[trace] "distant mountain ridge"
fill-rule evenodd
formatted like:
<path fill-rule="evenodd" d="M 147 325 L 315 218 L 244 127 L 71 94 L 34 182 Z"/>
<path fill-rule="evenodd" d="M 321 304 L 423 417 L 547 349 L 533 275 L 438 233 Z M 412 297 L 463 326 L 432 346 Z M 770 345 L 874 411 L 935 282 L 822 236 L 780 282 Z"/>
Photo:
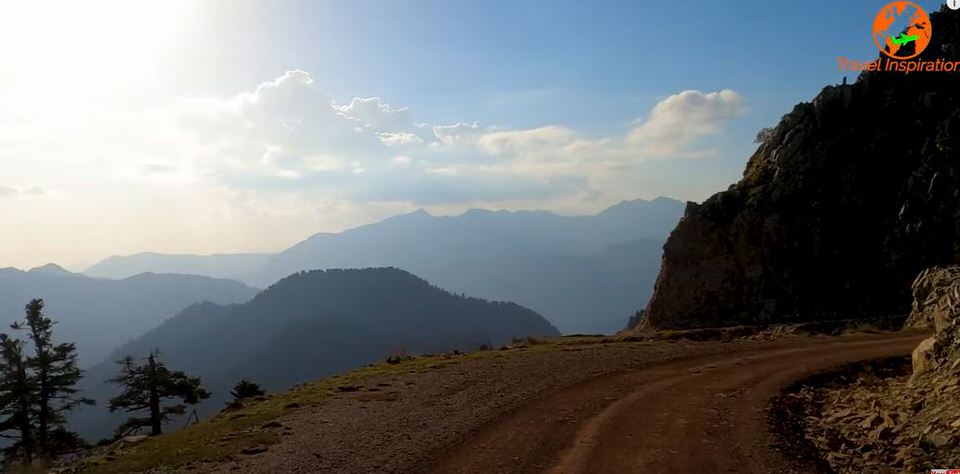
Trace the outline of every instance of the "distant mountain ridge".
<path fill-rule="evenodd" d="M 146 252 L 128 256 L 112 256 L 92 266 L 82 273 L 91 277 L 124 278 L 146 272 L 197 275 L 241 281 L 251 285 L 258 286 L 250 276 L 256 275 L 267 263 L 273 254 L 224 254 L 202 255 L 181 255 Z"/>
<path fill-rule="evenodd" d="M 662 243 L 682 215 L 682 202 L 662 197 L 649 201 L 624 201 L 595 215 L 565 216 L 546 211 L 496 211 L 473 209 L 456 216 L 433 216 L 422 209 L 337 233 L 318 233 L 278 254 L 227 254 L 207 256 L 140 254 L 128 257 L 111 257 L 87 269 L 86 275 L 117 277 L 148 271 L 202 275 L 233 278 L 263 288 L 285 276 L 303 270 L 337 268 L 398 267 L 418 275 L 449 291 L 461 292 L 488 299 L 513 301 L 540 312 L 564 332 L 611 332 L 621 328 L 632 313 L 645 305 L 659 266 Z"/>
<path fill-rule="evenodd" d="M 413 354 L 442 351 L 477 349 L 481 345 L 501 345 L 516 337 L 559 335 L 558 331 L 537 313 L 513 303 L 493 302 L 449 293 L 408 272 L 392 268 L 298 272 L 279 281 L 245 304 L 221 305 L 206 303 L 191 306 L 157 328 L 116 350 L 111 360 L 125 356 L 144 357 L 149 351 L 158 349 L 168 366 L 202 377 L 204 383 L 214 394 L 207 406 L 207 411 L 221 408 L 233 384 L 246 377 L 273 391 L 380 360 L 398 351 Z M 110 415 L 102 406 L 84 410 L 72 424 L 92 439 L 108 435 L 124 414 Z M 107 361 L 89 370 L 82 384 L 85 394 L 102 401 L 115 393 L 116 387 L 102 383 L 117 372 L 117 364 Z"/>
<path fill-rule="evenodd" d="M 54 263 L 51 263 L 33 268 L 29 270 L 28 269 L 28 273 L 39 273 L 51 275 L 59 275 L 66 276 L 73 275 L 73 273 Z"/>
<path fill-rule="evenodd" d="M 81 365 L 88 366 L 98 362 L 122 344 L 155 327 L 187 306 L 204 301 L 210 301 L 227 304 L 246 301 L 255 295 L 256 290 L 238 282 L 191 275 L 162 275 L 145 273 L 119 280 L 94 278 L 70 272 L 54 264 L 49 264 L 26 271 L 13 268 L 0 269 L 0 322 L 5 330 L 13 322 L 23 318 L 25 304 L 35 297 L 45 299 L 47 313 L 57 321 L 55 336 L 58 341 L 76 342 Z"/>

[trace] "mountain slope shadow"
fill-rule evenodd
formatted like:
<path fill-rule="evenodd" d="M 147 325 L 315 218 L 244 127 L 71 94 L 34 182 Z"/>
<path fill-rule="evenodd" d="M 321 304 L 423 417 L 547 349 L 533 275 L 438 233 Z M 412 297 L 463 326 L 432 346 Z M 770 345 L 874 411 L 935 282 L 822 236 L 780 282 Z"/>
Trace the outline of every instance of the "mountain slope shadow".
<path fill-rule="evenodd" d="M 203 414 L 219 409 L 229 397 L 229 388 L 242 378 L 251 379 L 273 392 L 296 384 L 377 361 L 398 351 L 413 354 L 454 350 L 473 350 L 483 344 L 493 345 L 505 343 L 516 337 L 559 335 L 558 331 L 537 313 L 513 303 L 493 302 L 451 294 L 407 272 L 392 268 L 300 272 L 283 279 L 245 304 L 224 306 L 207 303 L 194 305 L 147 334 L 116 351 L 114 359 L 129 355 L 140 357 L 157 348 L 169 368 L 200 376 L 214 397 L 200 407 Z M 72 424 L 89 439 L 108 436 L 124 416 L 107 414 L 103 405 L 118 389 L 101 383 L 116 373 L 117 365 L 105 362 L 89 370 L 82 387 L 102 405 L 76 414 Z"/>

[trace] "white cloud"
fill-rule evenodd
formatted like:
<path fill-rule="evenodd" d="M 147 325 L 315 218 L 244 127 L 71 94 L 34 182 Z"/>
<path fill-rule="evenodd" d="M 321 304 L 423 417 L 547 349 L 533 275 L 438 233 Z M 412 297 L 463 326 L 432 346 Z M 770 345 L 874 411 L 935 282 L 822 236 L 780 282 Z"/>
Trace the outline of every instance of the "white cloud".
<path fill-rule="evenodd" d="M 388 146 L 406 146 L 423 143 L 423 139 L 414 133 L 404 132 L 383 132 L 378 134 L 382 143 Z"/>
<path fill-rule="evenodd" d="M 729 90 L 707 93 L 694 90 L 686 90 L 666 98 L 655 105 L 646 119 L 628 133 L 627 142 L 641 146 L 641 151 L 652 156 L 669 156 L 683 153 L 685 148 L 695 143 L 698 139 L 721 132 L 724 123 L 745 112 L 744 100 L 737 92 Z"/>
<path fill-rule="evenodd" d="M 10 198 L 38 196 L 44 196 L 48 194 L 47 190 L 41 186 L 37 185 L 30 185 L 22 187 L 17 187 L 0 183 L 0 198 Z"/>
<path fill-rule="evenodd" d="M 716 92 L 683 91 L 663 99 L 651 108 L 645 119 L 623 133 L 592 137 L 560 123 L 527 129 L 494 128 L 467 121 L 445 124 L 417 123 L 411 108 L 391 106 L 379 97 L 354 98 L 345 105 L 336 104 L 305 70 L 290 70 L 249 90 L 222 97 L 183 98 L 136 114 L 93 115 L 86 121 L 76 121 L 69 133 L 44 142 L 59 145 L 36 149 L 38 153 L 78 157 L 44 170 L 49 174 L 62 166 L 101 160 L 94 175 L 102 177 L 104 169 L 115 169 L 119 179 L 130 177 L 181 186 L 223 186 L 229 189 L 308 194 L 314 199 L 367 200 L 373 199 L 417 205 L 442 199 L 471 199 L 446 205 L 483 205 L 507 198 L 506 187 L 532 200 L 537 195 L 564 193 L 571 197 L 609 193 L 609 183 L 636 172 L 641 163 L 657 158 L 706 156 L 713 150 L 703 141 L 745 110 L 741 95 L 727 89 Z M 59 131 L 39 129 L 27 135 L 0 136 L 2 148 L 18 153 L 29 149 L 28 142 Z M 445 192 L 468 177 L 481 175 L 485 178 L 471 184 L 471 193 Z M 392 195 L 395 183 L 413 183 Z M 610 202 L 635 195 L 608 195 Z M 31 175 L 15 175 L 13 179 L 35 180 Z M 22 168 L 27 169 L 31 159 L 24 156 Z M 524 184 L 537 193 L 522 193 Z"/>
<path fill-rule="evenodd" d="M 456 145 L 472 143 L 478 138 L 481 133 L 480 127 L 478 122 L 466 123 L 459 122 L 451 125 L 437 125 L 432 127 L 434 137 L 442 143 L 449 145 Z"/>
<path fill-rule="evenodd" d="M 329 172 L 344 169 L 343 162 L 359 156 L 375 156 L 384 148 L 384 139 L 354 118 L 346 116 L 325 94 L 317 90 L 310 75 L 303 71 L 289 71 L 277 79 L 263 83 L 251 92 L 243 92 L 226 99 L 194 99 L 180 105 L 174 113 L 179 114 L 184 132 L 193 134 L 201 147 L 194 161 L 223 179 L 252 183 L 251 176 L 282 176 L 286 179 L 303 176 L 308 172 Z M 409 140 L 403 135 L 390 135 L 385 140 L 401 144 Z M 361 110 L 365 106 L 359 106 L 351 111 Z"/>
<path fill-rule="evenodd" d="M 489 186 L 489 199 L 504 199 L 504 181 L 520 196 L 524 183 L 542 195 L 558 192 L 581 196 L 603 193 L 609 179 L 620 179 L 640 163 L 653 158 L 702 156 L 709 153 L 697 141 L 722 130 L 724 123 L 743 112 L 743 99 L 733 90 L 706 93 L 685 90 L 656 103 L 645 120 L 621 136 L 589 137 L 561 124 L 527 129 L 494 129 L 481 127 L 477 122 L 432 125 L 415 122 L 411 108 L 391 106 L 378 97 L 354 98 L 346 105 L 338 105 L 317 89 L 309 73 L 291 70 L 276 79 L 224 100 L 208 99 L 195 103 L 203 105 L 188 111 L 187 127 L 201 136 L 207 164 L 222 183 L 235 188 L 273 188 L 318 190 L 344 199 L 402 201 L 418 206 L 441 198 L 482 200 L 484 186 Z M 462 185 L 464 177 L 481 175 L 486 178 L 471 183 L 471 193 L 450 193 L 443 190 Z M 399 187 L 394 183 L 419 183 Z"/>
<path fill-rule="evenodd" d="M 153 175 L 167 175 L 175 173 L 178 171 L 178 166 L 169 163 L 157 162 L 148 162 L 143 165 L 143 169 L 145 173 Z"/>
<path fill-rule="evenodd" d="M 426 206 L 451 212 L 468 207 L 549 208 L 573 212 L 591 210 L 608 203 L 655 192 L 678 194 L 657 181 L 662 158 L 700 156 L 711 150 L 709 138 L 744 110 L 742 98 L 732 90 L 708 93 L 684 91 L 660 101 L 635 127 L 597 137 L 559 123 L 515 130 L 471 121 L 435 124 L 418 122 L 414 107 L 395 107 L 376 97 L 357 98 L 338 106 L 306 71 L 293 70 L 244 91 L 226 91 L 218 97 L 179 97 L 127 108 L 88 97 L 89 106 L 42 111 L 23 106 L 0 108 L 0 136 L 0 161 L 4 162 L 5 184 L 0 185 L 0 209 L 14 217 L 32 219 L 36 228 L 79 228 L 96 218 L 102 225 L 86 232 L 86 250 L 91 260 L 110 253 L 146 250 L 204 252 L 279 249 L 315 231 L 340 229 L 415 207 Z M 41 237 L 23 234 L 0 240 L 0 248 L 11 248 Z M 125 239 L 123 245 L 101 236 L 107 233 Z M 45 195 L 46 199 L 12 199 Z M 0 95 L 0 105 L 12 99 Z M 191 248 L 174 248 L 187 241 Z"/>
<path fill-rule="evenodd" d="M 278 111 L 283 111 L 288 107 L 295 104 L 297 97 L 296 91 L 301 87 L 309 86 L 314 82 L 309 73 L 301 70 L 290 70 L 274 80 L 261 83 L 253 93 L 241 93 L 235 99 L 240 107 L 260 105 Z"/>
<path fill-rule="evenodd" d="M 491 154 L 498 155 L 508 154 L 515 155 L 523 155 L 531 153 L 536 153 L 544 149 L 553 151 L 558 150 L 574 141 L 576 137 L 576 133 L 567 128 L 559 126 L 548 126 L 534 129 L 486 133 L 478 139 L 479 148 Z"/>
<path fill-rule="evenodd" d="M 322 172 L 331 172 L 343 170 L 347 165 L 347 160 L 341 157 L 325 154 L 306 155 L 303 159 L 303 162 L 306 168 L 311 171 Z"/>
<path fill-rule="evenodd" d="M 380 97 L 369 97 L 367 98 L 353 98 L 349 104 L 344 106 L 333 105 L 333 108 L 343 116 L 356 121 L 366 127 L 381 131 L 398 131 L 411 130 L 417 127 L 414 123 L 408 108 L 392 108 L 389 104 L 383 103 Z"/>

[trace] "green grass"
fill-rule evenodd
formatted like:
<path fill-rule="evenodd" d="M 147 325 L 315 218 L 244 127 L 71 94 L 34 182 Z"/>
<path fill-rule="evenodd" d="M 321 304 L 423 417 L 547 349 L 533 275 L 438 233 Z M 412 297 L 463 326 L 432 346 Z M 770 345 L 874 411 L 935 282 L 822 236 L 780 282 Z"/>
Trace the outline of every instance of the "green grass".
<path fill-rule="evenodd" d="M 338 392 L 338 386 L 359 385 L 367 378 L 423 372 L 472 360 L 505 357 L 524 353 L 561 349 L 588 344 L 618 343 L 618 339 L 592 336 L 577 336 L 540 339 L 523 339 L 505 347 L 456 355 L 451 354 L 431 355 L 406 358 L 395 364 L 380 363 L 298 386 L 288 391 L 276 394 L 236 410 L 218 414 L 199 423 L 113 452 L 106 450 L 80 461 L 75 467 L 76 472 L 89 473 L 129 473 L 161 468 L 178 468 L 208 462 L 226 461 L 239 454 L 242 449 L 250 446 L 274 444 L 280 440 L 282 427 L 263 426 L 269 422 L 315 404 Z"/>

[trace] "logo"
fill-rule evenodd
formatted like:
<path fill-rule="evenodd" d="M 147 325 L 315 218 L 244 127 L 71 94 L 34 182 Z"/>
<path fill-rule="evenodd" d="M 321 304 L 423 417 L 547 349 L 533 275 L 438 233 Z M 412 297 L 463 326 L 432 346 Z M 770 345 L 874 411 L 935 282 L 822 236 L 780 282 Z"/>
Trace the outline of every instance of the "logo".
<path fill-rule="evenodd" d="M 881 54 L 873 59 L 853 59 L 843 56 L 837 58 L 838 70 L 842 73 L 900 73 L 904 74 L 921 73 L 960 73 L 960 61 L 940 58 L 917 58 L 931 44 L 933 37 L 932 21 L 926 11 L 911 1 L 894 1 L 888 3 L 879 10 L 873 18 L 871 30 L 872 40 Z M 933 14 L 939 22 L 944 17 Z M 950 0 L 959 4 L 960 0 Z"/>
<path fill-rule="evenodd" d="M 908 1 L 895 1 L 886 5 L 879 10 L 874 18 L 872 28 L 872 37 L 879 50 L 888 57 L 895 59 L 910 59 L 916 57 L 924 51 L 930 42 L 932 32 L 930 20 L 926 12 L 916 4 Z"/>

